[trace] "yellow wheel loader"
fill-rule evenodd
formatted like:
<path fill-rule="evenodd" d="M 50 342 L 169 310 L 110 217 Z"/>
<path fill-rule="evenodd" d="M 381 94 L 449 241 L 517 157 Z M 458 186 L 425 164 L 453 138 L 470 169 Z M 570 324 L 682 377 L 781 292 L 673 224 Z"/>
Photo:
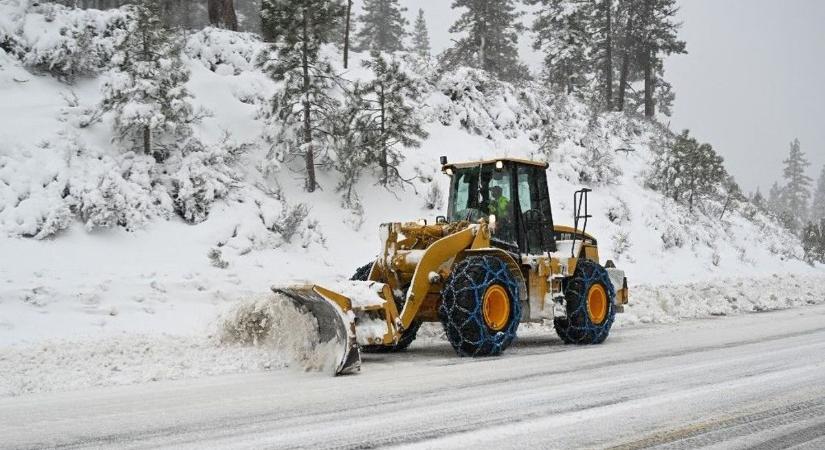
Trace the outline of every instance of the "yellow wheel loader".
<path fill-rule="evenodd" d="M 616 313 L 628 302 L 627 278 L 611 261 L 600 265 L 597 240 L 586 232 L 588 213 L 588 188 L 574 193 L 574 226 L 555 226 L 547 184 L 547 164 L 510 158 L 453 164 L 441 157 L 442 171 L 451 178 L 447 216 L 438 216 L 434 222 L 387 223 L 380 226 L 380 251 L 376 258 L 358 270 L 351 280 L 333 287 L 311 286 L 273 287 L 273 291 L 284 295 L 317 318 L 321 342 L 337 342 L 336 375 L 360 370 L 360 351 L 399 351 L 409 346 L 422 322 L 441 321 L 450 344 L 461 356 L 488 356 L 501 354 L 515 339 L 519 323 L 552 320 L 558 335 L 567 344 L 600 344 L 607 338 Z"/>

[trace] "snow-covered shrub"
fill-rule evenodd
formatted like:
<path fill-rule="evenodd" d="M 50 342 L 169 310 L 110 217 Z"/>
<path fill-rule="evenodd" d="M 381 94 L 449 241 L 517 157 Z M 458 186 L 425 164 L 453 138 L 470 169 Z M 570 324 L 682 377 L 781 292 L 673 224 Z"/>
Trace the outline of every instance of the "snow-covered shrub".
<path fill-rule="evenodd" d="M 184 51 L 191 58 L 198 61 L 211 71 L 225 75 L 238 75 L 244 72 L 254 69 L 256 58 L 264 45 L 256 35 L 249 33 L 244 33 L 210 27 L 193 34 L 187 40 Z"/>
<path fill-rule="evenodd" d="M 629 233 L 626 231 L 617 231 L 612 237 L 613 244 L 612 249 L 613 253 L 616 257 L 618 259 L 628 250 L 631 248 L 632 244 L 630 240 Z"/>
<path fill-rule="evenodd" d="M 629 208 L 627 204 L 624 200 L 616 198 L 616 203 L 610 206 L 607 210 L 606 214 L 609 221 L 617 225 L 622 225 L 626 223 L 630 220 L 631 214 Z"/>
<path fill-rule="evenodd" d="M 547 97 L 542 98 L 543 90 L 537 85 L 530 85 L 524 88 L 517 88 L 510 84 L 500 82 L 483 71 L 464 67 L 444 73 L 436 86 L 445 98 L 434 105 L 432 113 L 435 119 L 445 125 L 457 124 L 471 132 L 495 140 L 516 138 L 522 131 L 539 128 L 551 114 L 550 107 L 546 102 Z"/>
<path fill-rule="evenodd" d="M 281 235 L 285 242 L 290 243 L 295 235 L 299 234 L 309 214 L 309 210 L 307 206 L 302 203 L 291 205 L 286 203 L 279 216 L 273 221 L 267 225 L 267 228 Z"/>
<path fill-rule="evenodd" d="M 683 235 L 680 230 L 673 226 L 668 226 L 666 230 L 662 233 L 661 238 L 664 250 L 675 248 L 682 248 L 685 244 L 685 239 Z"/>
<path fill-rule="evenodd" d="M 212 266 L 218 268 L 222 269 L 226 269 L 229 265 L 229 263 L 223 259 L 221 250 L 217 248 L 213 248 L 207 253 L 207 257 L 208 257 Z"/>
<path fill-rule="evenodd" d="M 65 107 L 61 108 L 58 120 L 78 129 L 86 128 L 96 123 L 101 121 L 103 113 L 101 109 L 96 105 L 92 106 L 83 104 L 73 91 L 68 94 L 62 94 L 66 103 Z"/>
<path fill-rule="evenodd" d="M 149 156 L 136 154 L 132 152 L 116 157 L 85 149 L 81 147 L 77 153 L 70 155 L 70 164 L 71 180 L 68 185 L 69 203 L 88 230 L 119 226 L 129 230 L 140 229 L 154 217 L 168 217 L 171 207 L 171 202 L 164 188 L 155 181 L 158 177 L 155 161 Z"/>
<path fill-rule="evenodd" d="M 75 9 L 52 3 L 26 2 L 16 2 L 25 12 L 25 20 L 20 20 L 10 25 L 0 22 L 0 42 L 5 42 L 4 47 L 14 48 L 16 53 L 27 66 L 48 72 L 60 79 L 72 83 L 76 77 L 93 74 L 106 67 L 114 52 L 114 41 L 113 37 L 124 30 L 129 19 L 127 10 L 112 10 L 104 11 Z M 5 4 L 5 8 L 0 7 L 0 13 L 9 11 L 3 11 L 10 6 Z M 17 36 L 13 40 L 8 36 Z"/>
<path fill-rule="evenodd" d="M 315 244 L 325 245 L 325 238 L 319 228 L 317 220 L 311 219 L 309 215 L 309 207 L 302 203 L 292 204 L 282 199 L 280 211 L 276 213 L 271 209 L 264 206 L 263 202 L 257 201 L 259 218 L 267 230 L 278 235 L 284 244 L 298 243 L 303 249 Z"/>
<path fill-rule="evenodd" d="M 175 210 L 183 219 L 190 223 L 199 223 L 206 220 L 212 205 L 216 200 L 226 197 L 230 190 L 238 184 L 239 176 L 234 166 L 246 146 L 233 146 L 224 141 L 219 147 L 208 149 L 203 147 L 197 142 L 191 143 L 189 150 L 181 160 L 179 168 L 171 177 L 172 188 L 171 193 L 174 202 Z"/>
<path fill-rule="evenodd" d="M 59 153 L 47 143 L 35 148 L 23 148 L 0 142 L 0 229 L 11 235 L 37 238 L 41 239 L 52 235 L 69 226 L 72 216 L 68 203 L 64 200 L 67 177 L 64 161 Z"/>

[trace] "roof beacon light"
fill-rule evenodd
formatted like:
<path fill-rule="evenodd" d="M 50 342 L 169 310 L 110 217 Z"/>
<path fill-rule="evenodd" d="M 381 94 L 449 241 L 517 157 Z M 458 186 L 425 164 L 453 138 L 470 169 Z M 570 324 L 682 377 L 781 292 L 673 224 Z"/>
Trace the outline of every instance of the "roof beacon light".
<path fill-rule="evenodd" d="M 501 160 L 497 161 L 496 160 L 495 168 L 498 170 L 502 170 L 504 166 L 503 161 L 499 161 Z"/>

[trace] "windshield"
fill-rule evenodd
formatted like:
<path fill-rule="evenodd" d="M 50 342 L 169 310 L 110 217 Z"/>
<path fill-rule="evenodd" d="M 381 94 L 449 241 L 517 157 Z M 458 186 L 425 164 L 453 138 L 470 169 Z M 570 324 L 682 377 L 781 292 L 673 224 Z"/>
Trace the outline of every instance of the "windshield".
<path fill-rule="evenodd" d="M 448 211 L 451 221 L 467 220 L 474 223 L 483 218 L 494 216 L 496 224 L 493 230 L 493 238 L 516 246 L 515 230 L 512 199 L 513 199 L 511 171 L 506 167 L 497 171 L 492 164 L 475 167 L 457 169 L 453 177 L 451 197 L 452 201 Z"/>

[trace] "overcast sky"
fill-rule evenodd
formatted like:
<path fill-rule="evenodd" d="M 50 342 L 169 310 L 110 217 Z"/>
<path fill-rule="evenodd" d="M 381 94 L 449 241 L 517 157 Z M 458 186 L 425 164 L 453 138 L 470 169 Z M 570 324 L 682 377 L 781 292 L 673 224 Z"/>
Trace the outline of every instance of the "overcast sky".
<path fill-rule="evenodd" d="M 781 178 L 782 160 L 786 157 L 790 141 L 797 136 L 812 165 L 809 175 L 816 178 L 825 162 L 825 0 L 680 0 L 683 25 L 680 36 L 687 41 L 689 54 L 670 58 L 666 62 L 666 76 L 674 85 L 677 96 L 671 124 L 676 132 L 687 127 L 701 140 L 711 143 L 726 160 L 728 168 L 747 191 L 760 186 L 765 193 L 773 182 Z M 434 50 L 438 52 L 449 46 L 453 37 L 447 30 L 461 12 L 450 9 L 451 0 L 401 0 L 412 23 L 419 8 L 424 8 Z M 530 36 L 526 32 L 520 43 L 522 58 L 536 68 L 542 58 L 530 49 Z"/>

